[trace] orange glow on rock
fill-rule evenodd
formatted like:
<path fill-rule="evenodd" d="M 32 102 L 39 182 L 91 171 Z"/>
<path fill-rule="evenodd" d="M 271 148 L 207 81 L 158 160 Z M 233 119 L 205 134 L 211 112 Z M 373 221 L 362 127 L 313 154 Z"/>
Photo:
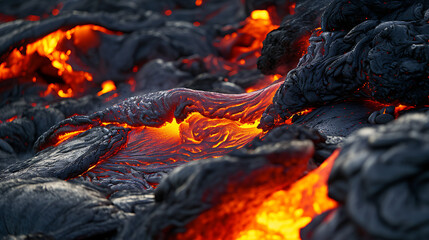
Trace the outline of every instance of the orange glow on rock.
<path fill-rule="evenodd" d="M 11 122 L 15 120 L 16 118 L 17 120 L 17 116 L 14 116 L 4 121 L 5 122 Z M 0 120 L 0 123 L 2 123 L 4 122 Z"/>
<path fill-rule="evenodd" d="M 296 5 L 296 3 L 292 3 L 289 7 L 289 13 L 292 15 L 296 14 L 295 13 Z"/>
<path fill-rule="evenodd" d="M 201 0 L 196 0 L 195 3 L 196 6 L 201 6 L 203 1 Z"/>
<path fill-rule="evenodd" d="M 56 144 L 53 146 L 57 146 L 59 145 L 65 141 L 73 137 L 78 135 L 83 132 L 87 130 L 77 130 L 79 131 L 68 132 L 63 134 L 59 136 L 58 136 Z"/>
<path fill-rule="evenodd" d="M 104 81 L 101 86 L 102 88 L 102 90 L 97 93 L 97 96 L 100 96 L 104 94 L 105 93 L 110 92 L 116 90 L 116 86 L 114 82 L 111 80 L 106 80 L 108 81 Z"/>
<path fill-rule="evenodd" d="M 99 37 L 99 32 L 110 34 L 120 34 L 111 31 L 99 26 L 93 25 L 77 26 L 69 30 L 57 30 L 34 42 L 22 47 L 12 50 L 8 56 L 4 56 L 4 60 L 0 65 L 0 81 L 6 79 L 29 76 L 34 76 L 34 72 L 43 67 L 39 62 L 43 62 L 39 58 L 47 58 L 51 63 L 51 67 L 56 70 L 56 75 L 62 78 L 65 83 L 51 83 L 56 86 L 49 85 L 47 90 L 40 95 L 45 96 L 55 91 L 61 97 L 70 97 L 85 90 L 85 82 L 92 81 L 93 77 L 90 73 L 82 71 L 75 71 L 68 61 L 72 53 L 71 49 L 64 49 L 67 41 L 72 41 L 76 49 L 85 52 L 98 45 Z"/>
<path fill-rule="evenodd" d="M 287 125 L 291 125 L 293 123 L 292 121 L 295 116 L 302 116 L 307 114 L 313 111 L 315 109 L 313 108 L 308 108 L 310 109 L 306 109 L 301 111 L 294 114 L 283 123 L 279 122 L 278 125 L 287 124 Z"/>
<path fill-rule="evenodd" d="M 68 88 L 66 92 L 62 91 L 64 90 L 59 90 L 58 92 L 58 96 L 62 97 L 63 98 L 68 98 L 73 97 L 73 92 L 71 88 Z"/>
<path fill-rule="evenodd" d="M 237 33 L 232 33 L 231 35 L 227 35 L 223 40 L 229 40 L 236 41 L 236 45 L 232 48 L 232 57 L 236 58 L 242 54 L 248 54 L 255 51 L 255 56 L 259 57 L 263 45 L 263 41 L 268 33 L 273 30 L 280 26 L 272 24 L 267 11 L 263 10 L 256 10 L 251 13 L 251 17 L 245 20 L 245 26 L 237 31 Z"/>
<path fill-rule="evenodd" d="M 266 87 L 274 83 L 282 77 L 282 75 L 278 74 L 274 74 L 276 75 L 271 75 L 267 76 L 263 79 L 262 79 L 256 84 L 251 87 L 245 89 L 247 93 L 256 91 Z"/>
<path fill-rule="evenodd" d="M 369 100 L 364 101 L 371 106 L 380 108 L 380 110 L 387 107 L 394 106 L 395 108 L 394 113 L 394 117 L 397 118 L 399 117 L 399 113 L 402 111 L 408 110 L 416 108 L 416 106 L 412 106 L 400 104 L 395 104 L 397 105 L 391 104 L 387 104 L 381 103 L 377 101 Z M 386 112 L 386 108 L 383 112 L 384 115 Z"/>
<path fill-rule="evenodd" d="M 40 19 L 40 17 L 35 15 L 30 15 L 26 17 L 27 20 L 32 21 L 39 21 Z"/>
<path fill-rule="evenodd" d="M 52 15 L 56 16 L 57 15 L 59 14 L 60 10 L 58 9 L 53 9 L 52 11 Z"/>

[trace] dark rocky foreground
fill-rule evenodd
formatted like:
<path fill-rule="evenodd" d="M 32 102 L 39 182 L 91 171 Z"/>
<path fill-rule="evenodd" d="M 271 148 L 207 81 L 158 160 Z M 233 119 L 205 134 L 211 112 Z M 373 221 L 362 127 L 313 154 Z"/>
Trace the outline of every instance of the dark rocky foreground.
<path fill-rule="evenodd" d="M 428 75 L 429 53 L 429 1 L 341 1 L 297 1 L 293 13 L 280 6 L 291 4 L 280 1 L 210 1 L 204 8 L 195 7 L 195 1 L 173 1 L 157 2 L 141 0 L 137 1 L 64 1 L 60 15 L 43 17 L 46 11 L 51 11 L 60 2 L 44 1 L 37 7 L 23 0 L 16 9 L 3 2 L 4 13 L 18 19 L 0 26 L 0 52 L 6 55 L 13 49 L 59 29 L 68 29 L 84 24 L 94 24 L 122 34 L 102 34 L 97 50 L 86 54 L 78 51 L 77 57 L 70 60 L 94 75 L 94 85 L 112 78 L 118 87 L 119 98 L 106 103 L 112 94 L 97 96 L 90 87 L 83 96 L 65 100 L 39 96 L 36 91 L 40 86 L 10 83 L 24 80 L 18 77 L 2 80 L 0 141 L 0 238 L 9 239 L 174 239 L 177 233 L 187 231 L 188 224 L 206 211 L 218 207 L 221 201 L 240 198 L 241 202 L 229 218 L 239 217 L 247 206 L 254 206 L 254 195 L 267 197 L 278 190 L 285 189 L 319 165 L 337 149 L 341 149 L 328 182 L 329 196 L 339 203 L 338 207 L 315 218 L 301 233 L 301 239 L 375 239 L 380 240 L 425 239 L 429 228 L 426 205 L 426 169 L 429 153 Z M 164 138 L 138 127 L 157 128 L 173 120 L 181 122 L 195 112 L 205 117 L 197 123 L 220 118 L 242 123 L 256 121 L 262 116 L 260 127 L 268 131 L 263 139 L 256 138 L 238 149 L 228 147 L 191 153 L 184 150 L 185 144 L 176 146 L 173 153 L 161 156 L 154 154 L 170 147 Z M 204 60 L 208 55 L 224 62 L 231 60 L 225 53 L 225 47 L 219 48 L 212 44 L 220 38 L 241 28 L 240 23 L 252 10 L 276 6 L 277 17 L 284 18 L 279 28 L 268 35 L 257 64 L 261 72 L 252 67 L 241 67 L 234 76 Z M 272 100 L 273 89 L 244 94 L 246 88 L 253 85 L 262 73 L 269 74 L 287 74 Z M 49 81 L 60 81 L 58 76 L 51 76 L 43 71 L 44 59 L 39 61 L 34 74 Z M 80 133 L 59 144 L 58 137 L 76 131 Z M 127 82 L 129 77 L 135 77 L 137 92 L 132 92 Z M 306 55 L 294 50 L 304 43 L 310 44 Z M 34 22 L 23 20 L 28 15 L 40 16 L 41 20 Z M 180 87 L 227 93 L 223 94 L 184 89 Z M 173 9 L 170 18 L 163 14 L 166 9 Z M 15 121 L 3 121 L 17 115 Z M 158 163 L 160 159 L 176 161 Z M 199 27 L 193 25 L 197 21 L 203 24 Z M 305 114 L 297 114 L 304 110 L 310 110 Z"/>

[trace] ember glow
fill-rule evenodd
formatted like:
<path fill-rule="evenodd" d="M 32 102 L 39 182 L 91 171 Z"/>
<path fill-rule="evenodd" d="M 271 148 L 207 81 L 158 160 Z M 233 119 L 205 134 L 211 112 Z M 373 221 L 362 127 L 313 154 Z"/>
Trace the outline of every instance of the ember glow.
<path fill-rule="evenodd" d="M 60 77 L 63 82 L 49 84 L 46 90 L 40 96 L 46 96 L 52 93 L 56 93 L 60 98 L 71 97 L 78 93 L 83 93 L 87 82 L 91 82 L 94 78 L 90 73 L 83 71 L 76 71 L 68 62 L 72 54 L 72 50 L 67 48 L 72 42 L 74 50 L 86 53 L 90 49 L 96 47 L 99 43 L 99 33 L 114 34 L 120 34 L 95 25 L 81 25 L 68 30 L 57 30 L 34 42 L 15 49 L 8 55 L 4 56 L 4 60 L 0 65 L 0 80 L 15 78 L 29 78 L 34 82 L 38 82 L 37 71 L 40 71 L 48 75 Z M 51 66 L 44 66 L 44 59 L 47 59 Z"/>

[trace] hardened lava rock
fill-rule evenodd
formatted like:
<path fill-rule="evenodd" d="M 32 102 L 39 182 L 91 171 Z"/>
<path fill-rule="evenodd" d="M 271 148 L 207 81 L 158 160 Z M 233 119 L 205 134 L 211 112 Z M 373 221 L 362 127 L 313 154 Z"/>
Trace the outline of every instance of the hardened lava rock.
<path fill-rule="evenodd" d="M 24 161 L 15 163 L 6 168 L 0 175 L 0 179 L 22 178 L 41 177 L 53 177 L 63 179 L 68 179 L 76 177 L 84 172 L 93 165 L 97 163 L 101 157 L 108 157 L 113 154 L 120 147 L 125 144 L 128 130 L 120 127 L 112 127 L 110 128 L 96 128 L 90 129 L 77 137 L 75 141 L 71 141 L 57 146 L 51 146 L 39 152 L 34 156 Z"/>
<path fill-rule="evenodd" d="M 296 67 L 299 60 L 306 51 L 308 44 L 308 39 L 313 31 L 320 26 L 320 19 L 330 0 L 313 1 L 311 0 L 298 0 L 294 9 L 291 7 L 293 3 L 290 1 L 291 14 L 284 18 L 279 28 L 269 33 L 264 41 L 264 45 L 262 49 L 261 56 L 258 60 L 258 69 L 265 74 L 280 74 L 284 75 L 290 70 Z"/>
<path fill-rule="evenodd" d="M 429 47 L 427 43 L 429 39 L 429 3 L 425 1 L 414 1 L 408 5 L 399 1 L 337 1 L 332 2 L 322 18 L 322 33 L 313 35 L 310 39 L 310 44 L 307 54 L 302 57 L 297 68 L 289 72 L 284 83 L 279 89 L 273 101 L 273 105 L 268 108 L 262 120 L 262 128 L 272 128 L 275 124 L 310 106 L 317 107 L 329 102 L 349 100 L 354 98 L 363 99 L 369 99 L 388 104 L 399 104 L 415 106 L 429 105 L 429 83 L 428 79 Z M 355 20 L 353 29 L 346 20 L 355 16 L 362 16 L 361 9 L 365 9 L 364 13 L 368 13 L 362 21 Z"/>
<path fill-rule="evenodd" d="M 334 164 L 328 183 L 329 196 L 339 202 L 340 206 L 332 211 L 320 216 L 301 232 L 303 240 L 367 239 L 372 240 L 404 240 L 425 239 L 429 234 L 429 206 L 428 181 L 429 173 L 428 169 L 429 153 L 429 113 L 424 114 L 409 114 L 391 123 L 375 128 L 366 128 L 361 130 L 347 140 Z"/>
<path fill-rule="evenodd" d="M 126 215 L 112 204 L 103 194 L 96 189 L 84 185 L 71 183 L 56 179 L 48 178 L 34 178 L 30 179 L 13 179 L 0 182 L 0 192 L 2 197 L 0 201 L 0 238 L 13 239 L 38 239 L 37 235 L 55 239 L 94 239 L 101 236 L 108 236 L 114 234 L 119 225 Z M 18 235 L 16 237 L 5 237 L 9 235 Z M 24 237 L 26 234 L 28 238 Z"/>

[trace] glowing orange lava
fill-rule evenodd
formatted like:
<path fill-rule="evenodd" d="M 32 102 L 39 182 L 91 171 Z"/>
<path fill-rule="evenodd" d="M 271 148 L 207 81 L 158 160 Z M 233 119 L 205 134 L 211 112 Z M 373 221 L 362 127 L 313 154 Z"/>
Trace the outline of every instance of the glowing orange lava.
<path fill-rule="evenodd" d="M 262 129 L 258 129 L 259 121 L 265 108 L 270 104 L 275 93 L 281 84 L 278 83 L 258 92 L 245 94 L 225 95 L 228 99 L 230 96 L 232 100 L 236 97 L 240 98 L 247 97 L 255 102 L 244 101 L 221 103 L 223 101 L 213 102 L 204 114 L 197 112 L 190 113 L 184 120 L 178 123 L 174 117 L 171 122 L 166 122 L 160 127 L 138 126 L 131 126 L 125 123 L 109 122 L 96 122 L 96 125 L 106 126 L 113 125 L 131 129 L 128 143 L 129 145 L 134 141 L 139 142 L 142 135 L 146 140 L 150 134 L 156 143 L 166 146 L 162 147 L 157 146 L 157 152 L 160 149 L 169 149 L 172 147 L 180 147 L 182 151 L 197 152 L 202 152 L 208 148 L 232 149 L 243 146 L 255 137 L 263 133 Z M 57 135 L 55 145 L 75 136 L 77 134 L 71 134 L 68 131 Z M 224 118 L 208 117 L 211 111 L 216 110 L 215 112 L 227 112 L 228 108 L 235 110 L 230 113 L 226 114 Z M 89 130 L 91 125 L 79 127 L 74 133 L 83 130 Z M 164 138 L 172 139 L 171 136 L 176 136 L 172 141 L 168 141 Z M 247 116 L 251 112 L 252 116 Z"/>
<path fill-rule="evenodd" d="M 62 135 L 58 136 L 57 141 L 55 145 L 56 146 L 60 145 L 60 144 L 68 139 L 78 135 L 83 132 L 87 130 L 86 129 L 84 130 L 73 131 L 71 132 L 65 133 Z"/>
<path fill-rule="evenodd" d="M 416 108 L 416 106 L 412 106 L 399 104 L 387 104 L 381 103 L 377 101 L 369 100 L 365 100 L 366 104 L 370 105 L 376 108 L 377 107 L 381 110 L 382 108 L 393 107 L 391 106 L 395 107 L 394 113 L 394 117 L 397 118 L 399 117 L 399 113 L 402 111 L 408 110 Z M 386 108 L 383 112 L 383 114 L 386 114 L 387 112 Z M 425 107 L 427 107 L 426 105 Z"/>
<path fill-rule="evenodd" d="M 98 118 L 94 118 L 91 123 L 74 126 L 66 124 L 54 132 L 53 136 L 40 148 L 42 149 L 52 145 L 57 146 L 85 131 L 95 127 L 122 127 L 127 129 L 127 141 L 119 151 L 105 159 L 102 159 L 90 168 L 91 173 L 96 173 L 98 177 L 107 177 L 109 173 L 104 166 L 109 165 L 129 165 L 135 167 L 152 167 L 195 160 L 222 156 L 233 150 L 244 146 L 256 137 L 264 134 L 263 130 L 258 127 L 262 113 L 271 102 L 274 95 L 281 83 L 277 83 L 265 89 L 256 92 L 243 94 L 225 94 L 201 92 L 193 90 L 186 90 L 184 94 L 181 90 L 170 90 L 179 92 L 173 93 L 170 97 L 175 96 L 179 99 L 183 98 L 190 99 L 192 94 L 198 98 L 189 109 L 195 108 L 199 110 L 187 112 L 183 120 L 179 121 L 174 117 L 158 127 L 154 127 L 143 125 L 132 126 L 124 122 L 115 122 L 103 121 Z M 175 102 L 175 98 L 165 100 Z M 87 172 L 80 176 L 85 177 Z"/>
<path fill-rule="evenodd" d="M 16 116 L 14 116 L 10 118 L 5 120 L 4 122 L 12 122 L 13 121 L 19 117 Z M 0 120 L 0 123 L 3 123 L 3 121 Z"/>
<path fill-rule="evenodd" d="M 264 20 L 269 20 L 270 18 L 268 11 L 264 10 L 254 10 L 251 14 L 251 18 L 255 20 L 257 19 Z"/>
<path fill-rule="evenodd" d="M 315 216 L 325 211 L 333 208 L 337 206 L 336 202 L 327 196 L 327 181 L 334 162 L 339 153 L 338 150 L 317 169 L 312 171 L 304 177 L 292 184 L 286 190 L 274 190 L 268 197 L 263 193 L 276 188 L 273 182 L 280 183 L 278 175 L 271 171 L 271 179 L 264 175 L 268 170 L 257 172 L 251 177 L 254 179 L 260 179 L 254 185 L 259 187 L 256 192 L 252 186 L 243 186 L 239 187 L 235 186 L 235 190 L 229 191 L 221 197 L 220 204 L 202 213 L 195 219 L 186 225 L 186 231 L 178 234 L 170 239 L 182 240 L 189 239 L 213 240 L 220 239 L 251 240 L 300 240 L 299 233 L 300 229 L 307 225 Z M 234 226 L 226 225 L 226 221 Z M 234 185 L 234 182 L 230 182 L 229 185 Z M 292 171 L 290 177 L 294 177 Z M 234 209 L 241 209 L 239 212 Z M 277 179 L 272 177 L 277 175 Z M 245 187 L 245 191 L 241 190 Z M 259 186 L 266 186 L 262 188 Z"/>
<path fill-rule="evenodd" d="M 274 74 L 276 75 L 271 75 L 267 76 L 262 80 L 258 82 L 258 83 L 253 86 L 246 89 L 246 92 L 253 92 L 259 90 L 272 84 L 278 81 L 282 76 L 279 74 Z"/>
<path fill-rule="evenodd" d="M 72 42 L 76 50 L 86 53 L 89 49 L 97 46 L 100 32 L 108 34 L 120 34 L 111 31 L 99 26 L 93 25 L 83 25 L 77 26 L 69 30 L 57 30 L 36 41 L 25 46 L 14 49 L 8 56 L 4 57 L 4 61 L 0 65 L 0 80 L 21 77 L 30 77 L 34 80 L 35 72 L 39 69 L 44 69 L 49 74 L 61 77 L 64 83 L 52 83 L 42 95 L 45 96 L 53 92 L 57 93 L 60 97 L 70 97 L 85 90 L 84 83 L 92 81 L 93 77 L 90 73 L 83 71 L 75 71 L 68 61 L 73 51 L 65 47 L 67 42 Z M 48 69 L 40 59 L 47 58 L 50 62 L 51 67 L 57 71 L 53 72 Z"/>
<path fill-rule="evenodd" d="M 116 86 L 114 82 L 112 80 L 108 80 L 104 82 L 103 82 L 101 86 L 102 88 L 102 90 L 97 93 L 97 96 L 100 96 L 104 94 L 105 93 L 110 92 L 116 90 Z"/>
<path fill-rule="evenodd" d="M 240 233 L 236 240 L 264 239 L 271 240 L 300 240 L 299 230 L 304 227 L 316 216 L 327 210 L 331 209 L 337 206 L 336 202 L 328 197 L 327 181 L 334 162 L 339 153 L 338 149 L 333 155 L 324 162 L 321 166 L 304 177 L 292 185 L 289 189 L 276 192 L 262 203 L 255 217 L 255 221 Z"/>

